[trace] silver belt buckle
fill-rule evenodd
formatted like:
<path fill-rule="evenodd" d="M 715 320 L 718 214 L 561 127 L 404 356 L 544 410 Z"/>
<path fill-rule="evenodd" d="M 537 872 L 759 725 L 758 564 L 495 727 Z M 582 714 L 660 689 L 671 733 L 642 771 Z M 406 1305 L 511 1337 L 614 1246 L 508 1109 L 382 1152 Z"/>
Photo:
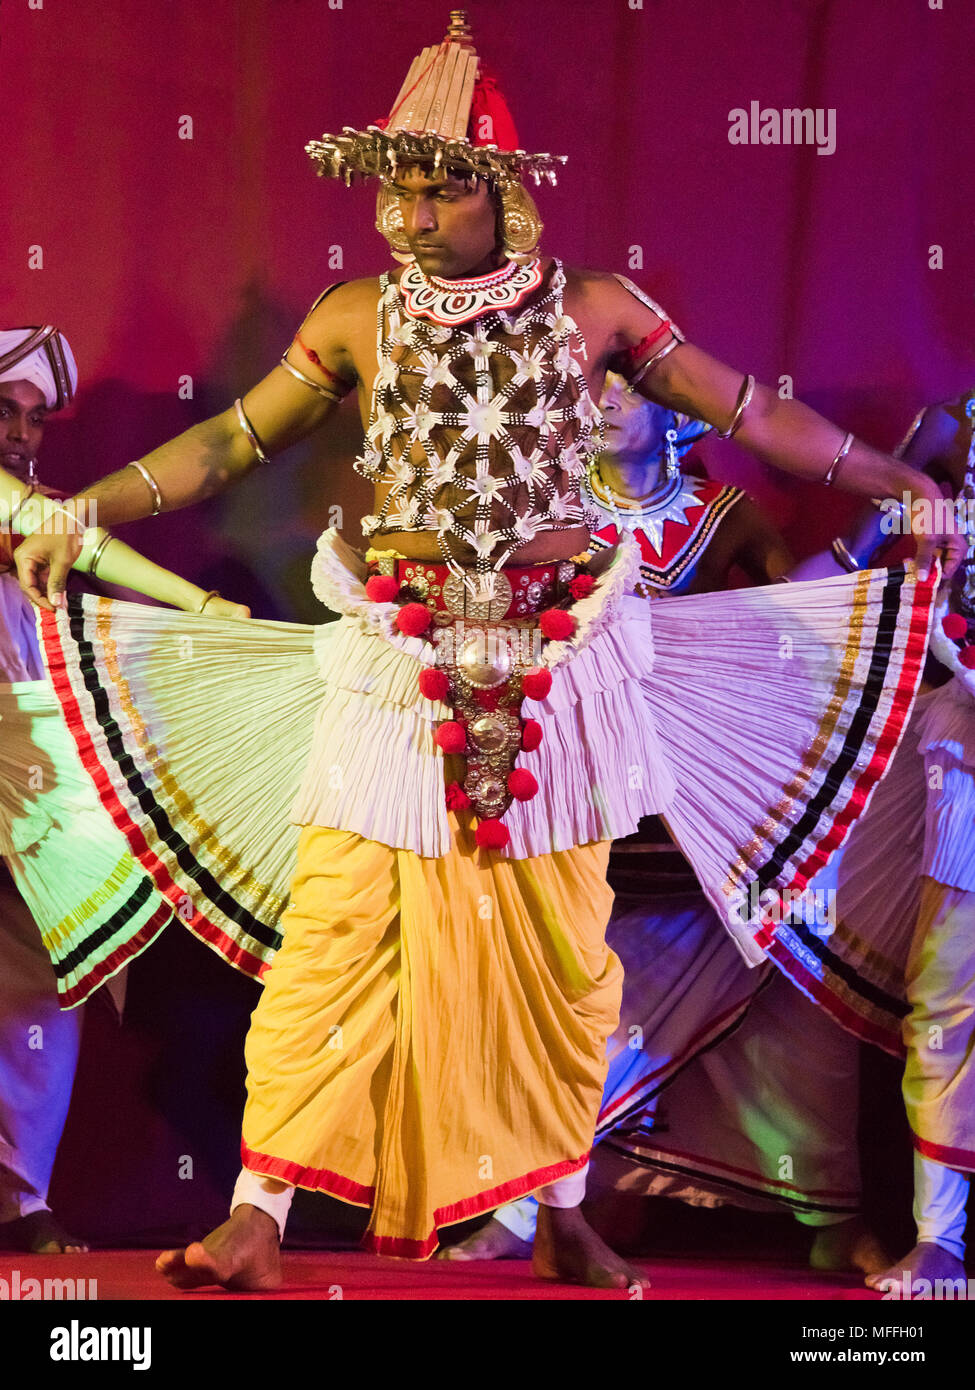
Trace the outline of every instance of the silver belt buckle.
<path fill-rule="evenodd" d="M 451 572 L 444 582 L 442 593 L 443 602 L 450 612 L 458 617 L 479 621 L 501 621 L 507 615 L 512 599 L 512 587 L 509 579 L 500 571 L 495 570 L 493 596 L 472 594 L 464 578 Z"/>

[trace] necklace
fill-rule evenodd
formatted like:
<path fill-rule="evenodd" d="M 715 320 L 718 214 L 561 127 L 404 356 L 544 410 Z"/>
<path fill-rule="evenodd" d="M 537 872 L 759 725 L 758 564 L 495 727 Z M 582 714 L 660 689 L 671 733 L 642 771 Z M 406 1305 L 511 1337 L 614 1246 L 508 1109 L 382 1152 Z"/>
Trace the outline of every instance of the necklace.
<path fill-rule="evenodd" d="M 619 529 L 642 532 L 658 554 L 662 554 L 664 525 L 668 520 L 688 526 L 688 511 L 702 506 L 701 492 L 706 490 L 707 481 L 679 473 L 676 478 L 667 480 L 662 491 L 652 492 L 644 499 L 633 499 L 620 496 L 600 476 L 597 465 L 589 471 L 584 480 L 584 488 L 595 505 L 603 514 L 608 516 Z"/>
<path fill-rule="evenodd" d="M 415 262 L 408 266 L 400 277 L 399 286 L 407 313 L 413 318 L 424 318 L 439 325 L 450 326 L 468 322 L 489 311 L 510 310 L 519 304 L 540 285 L 542 278 L 541 261 L 537 258 L 523 265 L 512 262 L 484 276 L 448 280 L 426 275 Z"/>

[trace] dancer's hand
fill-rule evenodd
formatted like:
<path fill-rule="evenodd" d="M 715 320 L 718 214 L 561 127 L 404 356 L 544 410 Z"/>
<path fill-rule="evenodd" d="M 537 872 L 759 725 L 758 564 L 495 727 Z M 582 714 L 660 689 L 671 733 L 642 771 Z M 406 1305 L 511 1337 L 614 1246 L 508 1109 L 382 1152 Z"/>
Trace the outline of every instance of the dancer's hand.
<path fill-rule="evenodd" d="M 63 604 L 68 575 L 82 548 L 81 534 L 66 532 L 56 534 L 37 532 L 24 540 L 17 548 L 13 556 L 20 586 L 35 606 L 51 611 Z"/>
<path fill-rule="evenodd" d="M 959 568 L 965 558 L 967 549 L 967 536 L 963 528 L 950 524 L 954 517 L 954 509 L 950 498 L 946 500 L 936 485 L 924 476 L 919 475 L 911 488 L 910 516 L 907 520 L 916 542 L 916 559 L 919 577 L 922 581 L 926 579 L 937 557 L 942 561 L 942 581 L 949 581 Z M 939 529 L 939 522 L 942 526 L 949 522 L 949 529 Z"/>
<path fill-rule="evenodd" d="M 203 616 L 242 620 L 251 619 L 251 610 L 245 605 L 235 603 L 222 597 L 216 596 L 208 601 L 203 611 Z"/>

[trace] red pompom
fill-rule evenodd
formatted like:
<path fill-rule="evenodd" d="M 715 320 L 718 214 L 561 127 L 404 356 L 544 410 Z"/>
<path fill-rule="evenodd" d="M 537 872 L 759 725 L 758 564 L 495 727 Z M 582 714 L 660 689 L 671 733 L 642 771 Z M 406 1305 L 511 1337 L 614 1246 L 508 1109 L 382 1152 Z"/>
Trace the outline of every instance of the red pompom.
<path fill-rule="evenodd" d="M 427 668 L 420 672 L 418 683 L 421 695 L 428 699 L 435 701 L 445 701 L 448 695 L 450 684 L 447 674 L 443 671 L 436 668 Z"/>
<path fill-rule="evenodd" d="M 463 725 L 457 721 L 444 721 L 437 729 L 434 736 L 434 740 L 444 753 L 449 754 L 462 753 L 466 747 L 466 731 Z"/>
<path fill-rule="evenodd" d="M 576 576 L 569 584 L 569 592 L 573 599 L 580 600 L 588 596 L 593 590 L 595 586 L 595 579 L 589 574 L 583 573 Z"/>
<path fill-rule="evenodd" d="M 377 602 L 390 602 L 394 600 L 399 592 L 401 586 L 399 580 L 392 576 L 380 575 L 373 575 L 366 581 L 365 590 L 367 597 L 371 600 Z"/>
<path fill-rule="evenodd" d="M 542 742 L 543 734 L 541 723 L 533 719 L 528 719 L 523 723 L 521 742 L 521 749 L 527 752 L 535 751 Z"/>
<path fill-rule="evenodd" d="M 475 839 L 478 846 L 483 849 L 498 849 L 504 847 L 510 841 L 510 832 L 500 819 L 491 818 L 479 821 L 475 833 Z"/>
<path fill-rule="evenodd" d="M 509 774 L 507 781 L 508 789 L 515 798 L 521 801 L 531 800 L 537 793 L 539 789 L 538 782 L 532 773 L 526 769 L 516 768 Z"/>
<path fill-rule="evenodd" d="M 445 789 L 446 808 L 453 810 L 461 810 L 470 807 L 471 801 L 459 782 L 451 782 Z"/>
<path fill-rule="evenodd" d="M 550 671 L 541 667 L 535 667 L 526 672 L 522 680 L 522 689 L 524 696 L 532 700 L 543 700 L 551 691 L 552 679 Z"/>
<path fill-rule="evenodd" d="M 395 620 L 396 625 L 402 634 L 409 636 L 420 636 L 428 630 L 432 621 L 432 613 L 423 603 L 414 602 L 405 604 L 399 611 Z"/>
<path fill-rule="evenodd" d="M 970 645 L 961 650 L 959 657 L 960 664 L 967 669 L 975 670 L 975 645 Z"/>
<path fill-rule="evenodd" d="M 539 625 L 544 636 L 551 640 L 562 640 L 572 635 L 575 631 L 577 624 L 575 617 L 564 609 L 554 608 L 543 611 L 539 618 Z"/>
<path fill-rule="evenodd" d="M 967 636 L 968 624 L 966 620 L 961 614 L 949 613 L 944 619 L 942 625 L 945 634 L 951 641 L 961 641 Z"/>

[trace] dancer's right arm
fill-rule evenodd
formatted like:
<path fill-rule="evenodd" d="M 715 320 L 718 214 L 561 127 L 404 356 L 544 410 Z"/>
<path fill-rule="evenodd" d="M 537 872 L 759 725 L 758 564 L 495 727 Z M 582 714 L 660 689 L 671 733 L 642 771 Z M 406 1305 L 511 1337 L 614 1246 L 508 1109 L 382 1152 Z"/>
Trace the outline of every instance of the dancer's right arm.
<path fill-rule="evenodd" d="M 242 479 L 259 464 L 255 450 L 233 407 L 192 427 L 139 460 L 155 481 L 162 506 L 154 506 L 154 491 L 138 469 L 129 465 L 82 489 L 73 500 L 85 503 L 82 514 L 107 527 L 149 516 L 156 510 L 173 511 L 210 497 Z M 265 454 L 271 457 L 317 430 L 333 412 L 337 404 L 279 365 L 242 398 L 243 409 Z M 309 315 L 299 332 L 313 357 L 292 343 L 286 357 L 307 378 L 333 390 L 336 377 L 352 385 L 358 375 L 348 346 L 360 318 L 361 281 L 337 289 Z M 82 527 L 62 529 L 60 534 L 37 532 L 19 546 L 15 556 L 20 586 L 37 606 L 51 609 L 61 601 L 69 569 L 80 553 Z"/>

